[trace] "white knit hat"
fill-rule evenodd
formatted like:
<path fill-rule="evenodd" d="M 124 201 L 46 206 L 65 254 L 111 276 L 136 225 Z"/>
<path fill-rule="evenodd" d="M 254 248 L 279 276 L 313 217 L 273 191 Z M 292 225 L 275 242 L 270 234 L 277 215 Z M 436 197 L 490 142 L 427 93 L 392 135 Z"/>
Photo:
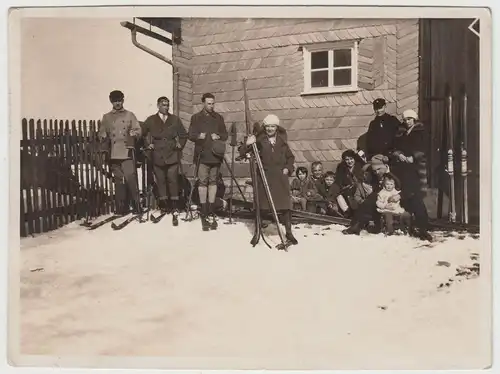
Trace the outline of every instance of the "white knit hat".
<path fill-rule="evenodd" d="M 274 125 L 278 126 L 280 121 L 278 117 L 277 116 L 273 114 L 269 114 L 264 118 L 263 123 L 264 127 L 266 125 Z"/>
<path fill-rule="evenodd" d="M 403 111 L 403 118 L 409 118 L 418 119 L 418 115 L 417 114 L 414 110 L 410 109 Z"/>

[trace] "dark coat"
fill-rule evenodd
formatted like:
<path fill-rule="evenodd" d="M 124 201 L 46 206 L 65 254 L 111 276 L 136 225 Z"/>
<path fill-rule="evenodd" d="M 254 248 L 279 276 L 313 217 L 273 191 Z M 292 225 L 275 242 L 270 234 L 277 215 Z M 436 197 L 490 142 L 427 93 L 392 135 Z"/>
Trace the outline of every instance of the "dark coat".
<path fill-rule="evenodd" d="M 203 109 L 191 117 L 191 121 L 189 129 L 189 140 L 195 143 L 195 145 L 193 162 L 196 163 L 201 153 L 200 162 L 201 164 L 214 165 L 222 163 L 223 159 L 214 155 L 212 151 L 213 142 L 211 136 L 212 133 L 217 134 L 220 138 L 221 141 L 226 142 L 228 138 L 228 134 L 223 117 L 218 113 L 214 112 L 210 113 Z M 205 133 L 206 135 L 205 139 L 197 139 L 201 133 Z"/>
<path fill-rule="evenodd" d="M 165 124 L 157 113 L 148 117 L 145 121 L 142 127 L 142 132 L 144 139 L 144 144 L 146 147 L 153 143 L 154 149 L 151 154 L 153 163 L 159 166 L 179 163 L 181 152 L 187 141 L 188 135 L 179 117 L 169 114 Z M 177 147 L 177 136 L 180 148 Z"/>
<path fill-rule="evenodd" d="M 388 156 L 393 148 L 394 139 L 398 131 L 398 129 L 401 123 L 396 117 L 386 113 L 376 117 L 370 122 L 366 136 L 366 145 L 367 161 L 376 154 L 382 154 Z"/>
<path fill-rule="evenodd" d="M 363 175 L 364 173 L 362 169 L 363 165 L 362 161 L 356 161 L 352 172 L 343 161 L 337 165 L 336 172 L 335 181 L 338 186 L 342 189 L 342 193 L 347 196 L 353 196 L 356 188 L 356 183 L 363 181 Z"/>
<path fill-rule="evenodd" d="M 334 183 L 330 186 L 327 186 L 325 180 L 323 179 L 321 183 L 318 183 L 317 187 L 318 193 L 322 196 L 323 200 L 333 204 L 337 205 L 337 198 L 340 194 L 340 188 L 338 184 Z"/>
<path fill-rule="evenodd" d="M 403 124 L 400 128 L 394 140 L 394 150 L 391 156 L 391 170 L 399 179 L 401 183 L 402 196 L 410 196 L 416 194 L 423 197 L 427 187 L 426 149 L 427 151 L 425 131 L 423 124 L 417 123 L 408 135 L 408 129 Z M 399 153 L 413 157 L 413 163 L 408 163 L 399 161 L 398 156 Z"/>
<path fill-rule="evenodd" d="M 308 178 L 302 181 L 297 178 L 293 178 L 292 182 L 290 187 L 293 195 L 299 197 L 303 197 L 303 198 L 307 197 L 307 193 L 316 189 L 315 184 L 315 183 Z"/>
<path fill-rule="evenodd" d="M 287 143 L 282 136 L 277 134 L 275 146 L 271 145 L 267 134 L 260 134 L 257 138 L 256 142 L 262 162 L 265 174 L 274 204 L 277 211 L 292 209 L 289 176 L 293 173 L 295 158 Z M 270 208 L 260 174 L 258 172 L 257 186 L 260 208 L 263 210 L 270 210 Z M 242 157 L 252 149 L 244 144 L 239 151 Z M 285 167 L 289 171 L 288 175 L 282 174 Z"/>

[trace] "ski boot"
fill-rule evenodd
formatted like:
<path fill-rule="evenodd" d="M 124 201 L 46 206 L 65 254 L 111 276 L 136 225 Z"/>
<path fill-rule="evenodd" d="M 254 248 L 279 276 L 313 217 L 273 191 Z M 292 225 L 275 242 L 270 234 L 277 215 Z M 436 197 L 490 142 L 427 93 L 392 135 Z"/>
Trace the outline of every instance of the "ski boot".
<path fill-rule="evenodd" d="M 287 232 L 285 235 L 285 236 L 287 240 L 287 245 L 297 245 L 298 243 L 297 239 L 296 239 L 292 233 L 293 232 Z"/>
<path fill-rule="evenodd" d="M 353 224 L 346 229 L 345 229 L 341 232 L 346 235 L 360 235 L 361 229 L 361 225 L 357 222 Z"/>
<path fill-rule="evenodd" d="M 213 204 L 209 204 L 209 216 L 210 228 L 211 230 L 215 230 L 218 228 L 217 217 L 215 213 L 213 211 Z"/>
<path fill-rule="evenodd" d="M 179 214 L 179 213 L 178 209 L 174 209 L 172 213 L 172 225 L 174 226 L 178 226 L 179 224 L 178 218 Z"/>
<path fill-rule="evenodd" d="M 173 200 L 172 220 L 173 227 L 174 226 L 178 226 L 179 224 L 178 217 L 180 213 L 179 208 L 179 201 Z"/>
<path fill-rule="evenodd" d="M 207 209 L 207 204 L 205 203 L 203 204 L 201 204 L 200 219 L 202 224 L 202 230 L 205 231 L 209 231 L 211 226 L 207 218 L 208 218 Z"/>

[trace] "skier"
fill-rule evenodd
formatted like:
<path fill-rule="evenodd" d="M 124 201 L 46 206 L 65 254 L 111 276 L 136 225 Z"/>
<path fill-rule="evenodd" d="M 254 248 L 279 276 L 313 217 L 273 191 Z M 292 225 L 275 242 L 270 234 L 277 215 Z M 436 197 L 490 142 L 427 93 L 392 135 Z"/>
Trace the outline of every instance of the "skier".
<path fill-rule="evenodd" d="M 145 121 L 143 127 L 143 132 L 144 142 L 147 149 L 151 150 L 151 155 L 154 173 L 158 190 L 158 204 L 162 212 L 166 212 L 168 200 L 169 196 L 172 204 L 172 222 L 174 226 L 178 226 L 178 219 L 179 211 L 184 208 L 180 204 L 179 196 L 180 194 L 179 177 L 179 166 L 182 156 L 182 151 L 187 141 L 188 135 L 179 117 L 169 112 L 170 101 L 167 97 L 163 96 L 157 99 L 158 112 L 148 117 Z"/>
<path fill-rule="evenodd" d="M 279 119 L 276 115 L 270 114 L 264 118 L 263 124 L 265 131 L 256 136 L 251 134 L 245 142 L 245 146 L 241 147 L 240 151 L 241 157 L 249 152 L 252 144 L 256 142 L 265 172 L 272 198 L 276 211 L 281 213 L 282 218 L 286 231 L 286 238 L 289 244 L 299 244 L 292 232 L 291 221 L 291 214 L 292 204 L 290 188 L 288 179 L 293 171 L 295 158 L 284 138 L 277 131 L 279 124 Z M 257 185 L 259 200 L 259 207 L 261 211 L 266 211 L 272 209 L 269 205 L 261 177 L 257 178 Z"/>
<path fill-rule="evenodd" d="M 189 140 L 195 144 L 194 155 L 194 162 L 198 171 L 197 178 L 201 181 L 198 190 L 201 208 L 200 215 L 202 227 L 204 231 L 217 229 L 217 223 L 214 210 L 214 206 L 217 189 L 217 177 L 224 158 L 226 142 L 228 138 L 228 134 L 223 117 L 214 110 L 215 98 L 213 94 L 209 93 L 205 93 L 202 97 L 203 109 L 191 117 L 191 121 L 189 129 Z"/>
<path fill-rule="evenodd" d="M 141 134 L 141 128 L 135 114 L 125 109 L 123 105 L 124 101 L 124 95 L 122 91 L 114 90 L 109 95 L 109 99 L 112 105 L 112 110 L 103 116 L 100 127 L 98 131 L 98 137 L 103 147 L 102 150 L 109 153 L 110 164 L 115 184 L 116 213 L 125 215 L 129 213 L 130 208 L 128 204 L 127 189 L 133 201 L 133 212 L 138 214 L 142 212 L 139 196 L 137 174 L 133 156 L 135 139 L 139 138 Z"/>

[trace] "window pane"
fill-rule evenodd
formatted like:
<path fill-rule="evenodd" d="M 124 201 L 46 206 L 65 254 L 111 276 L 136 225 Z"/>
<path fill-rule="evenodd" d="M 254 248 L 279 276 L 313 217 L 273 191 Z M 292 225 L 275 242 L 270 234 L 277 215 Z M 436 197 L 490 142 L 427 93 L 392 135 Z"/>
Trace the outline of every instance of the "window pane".
<path fill-rule="evenodd" d="M 311 75 L 311 87 L 328 87 L 328 70 L 324 71 L 320 71 L 312 72 Z"/>
<path fill-rule="evenodd" d="M 334 86 L 342 86 L 351 85 L 351 69 L 337 69 L 339 70 L 334 70 L 334 74 L 333 78 L 334 82 Z"/>
<path fill-rule="evenodd" d="M 311 55 L 311 69 L 315 69 L 328 68 L 328 51 L 321 51 L 319 52 L 312 52 Z"/>
<path fill-rule="evenodd" d="M 337 49 L 339 50 L 334 50 L 334 67 L 342 67 L 351 66 L 351 49 Z"/>

